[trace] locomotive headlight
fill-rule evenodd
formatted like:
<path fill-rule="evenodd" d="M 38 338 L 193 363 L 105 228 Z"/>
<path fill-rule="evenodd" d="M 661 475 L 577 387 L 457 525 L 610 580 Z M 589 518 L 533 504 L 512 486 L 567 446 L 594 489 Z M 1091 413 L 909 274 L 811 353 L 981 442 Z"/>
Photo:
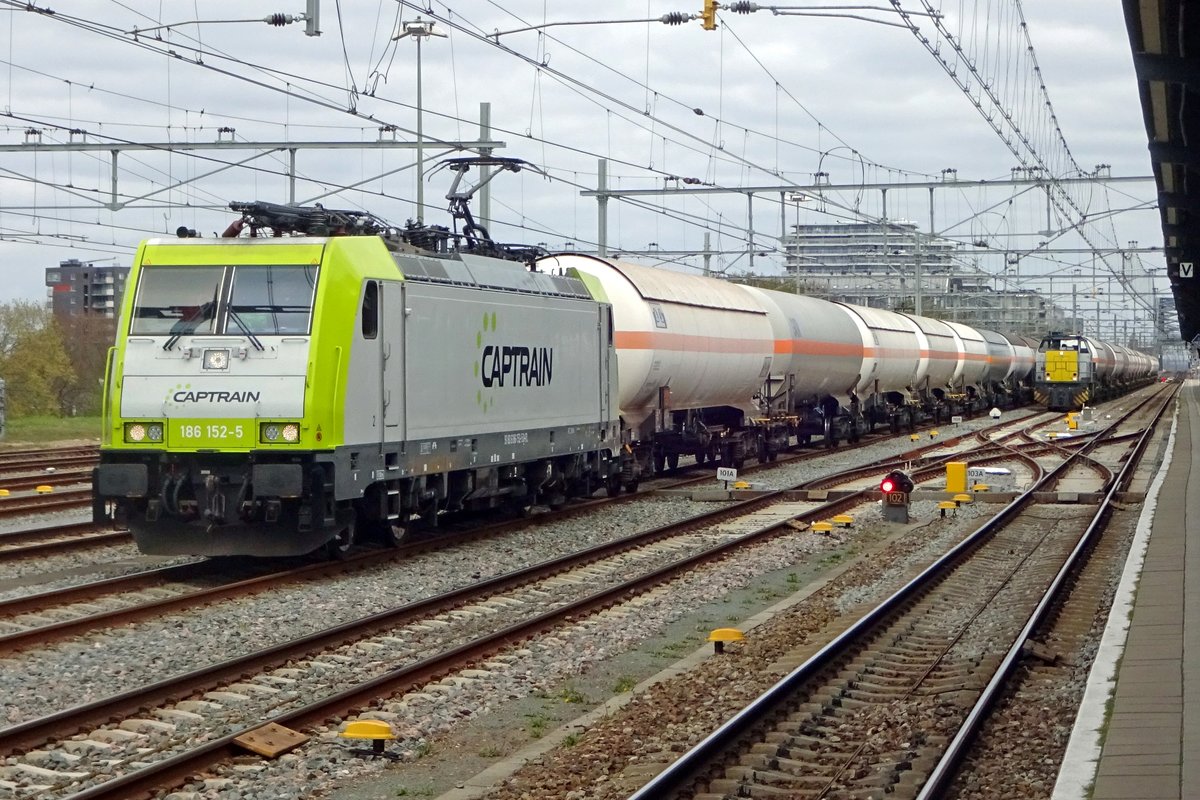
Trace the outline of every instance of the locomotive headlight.
<path fill-rule="evenodd" d="M 124 424 L 124 441 L 128 443 L 161 443 L 164 439 L 164 424 L 158 420 L 149 422 L 129 422 Z"/>
<path fill-rule="evenodd" d="M 224 370 L 228 368 L 229 364 L 229 350 L 225 349 L 206 349 L 203 354 L 203 368 L 210 370 Z"/>
<path fill-rule="evenodd" d="M 300 424 L 293 422 L 271 422 L 262 424 L 260 428 L 260 442 L 272 444 L 295 443 L 300 440 Z"/>

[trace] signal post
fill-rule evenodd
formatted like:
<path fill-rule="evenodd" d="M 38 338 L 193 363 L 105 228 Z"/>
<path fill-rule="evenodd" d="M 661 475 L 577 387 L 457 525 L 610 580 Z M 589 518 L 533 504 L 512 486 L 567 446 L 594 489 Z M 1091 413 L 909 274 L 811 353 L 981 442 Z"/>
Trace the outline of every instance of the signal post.
<path fill-rule="evenodd" d="M 884 477 L 880 484 L 882 499 L 883 516 L 886 521 L 902 523 L 909 523 L 909 509 L 910 495 L 914 488 L 914 483 L 908 475 L 900 470 L 893 470 Z"/>

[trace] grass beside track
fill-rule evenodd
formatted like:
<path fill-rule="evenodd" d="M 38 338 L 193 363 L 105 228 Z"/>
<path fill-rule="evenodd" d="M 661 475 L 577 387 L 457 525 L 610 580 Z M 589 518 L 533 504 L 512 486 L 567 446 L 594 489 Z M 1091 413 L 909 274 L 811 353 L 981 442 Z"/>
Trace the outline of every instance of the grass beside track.
<path fill-rule="evenodd" d="M 38 416 L 34 417 L 9 418 L 6 422 L 4 437 L 0 442 L 0 446 L 16 448 L 71 442 L 93 442 L 98 444 L 101 430 L 101 421 L 99 416 L 55 417 Z"/>

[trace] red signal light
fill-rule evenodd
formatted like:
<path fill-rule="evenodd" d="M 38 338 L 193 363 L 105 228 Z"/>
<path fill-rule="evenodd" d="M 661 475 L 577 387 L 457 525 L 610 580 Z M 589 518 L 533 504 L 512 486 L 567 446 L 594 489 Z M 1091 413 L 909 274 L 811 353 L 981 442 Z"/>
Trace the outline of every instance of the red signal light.
<path fill-rule="evenodd" d="M 897 492 L 906 494 L 911 493 L 914 489 L 914 484 L 908 474 L 901 470 L 893 470 L 887 474 L 881 479 L 880 486 L 880 491 L 885 494 L 889 494 Z"/>

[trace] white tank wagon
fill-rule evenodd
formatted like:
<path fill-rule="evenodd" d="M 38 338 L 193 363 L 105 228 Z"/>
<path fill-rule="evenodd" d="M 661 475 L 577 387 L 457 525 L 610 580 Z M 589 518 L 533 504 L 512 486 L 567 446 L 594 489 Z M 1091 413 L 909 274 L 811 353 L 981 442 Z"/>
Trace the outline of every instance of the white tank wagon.
<path fill-rule="evenodd" d="M 1105 385 L 1111 384 L 1116 374 L 1117 368 L 1117 356 L 1112 344 L 1089 337 L 1085 337 L 1086 349 L 1091 355 L 1093 374 L 1094 380 Z"/>
<path fill-rule="evenodd" d="M 904 315 L 886 310 L 836 303 L 855 319 L 864 339 L 864 369 L 855 393 L 861 400 L 852 407 L 851 415 L 856 428 L 873 429 L 875 424 L 887 423 L 895 432 L 902 426 L 910 429 L 915 425 L 917 412 L 912 406 L 912 387 L 924 380 L 928 372 L 927 338 L 915 321 Z"/>
<path fill-rule="evenodd" d="M 1033 377 L 1039 341 L 1026 336 L 1011 334 L 1003 334 L 1013 347 L 1014 357 L 1012 368 L 1008 378 L 1007 383 L 1014 405 L 1019 405 L 1032 401 L 1032 395 Z"/>
<path fill-rule="evenodd" d="M 580 277 L 596 298 L 612 304 L 618 368 L 618 405 L 636 462 L 626 473 L 625 486 L 632 487 L 651 465 L 656 470 L 676 466 L 681 455 L 690 454 L 702 461 L 712 458 L 736 465 L 764 447 L 763 435 L 750 421 L 762 412 L 759 395 L 770 374 L 776 341 L 766 310 L 742 287 L 725 281 L 583 255 L 554 255 L 539 260 L 538 268 L 545 271 L 565 270 Z"/>
<path fill-rule="evenodd" d="M 989 372 L 989 354 L 988 343 L 977 329 L 962 323 L 947 321 L 947 325 L 952 328 L 963 344 L 964 352 L 964 361 L 963 370 L 957 382 L 951 388 L 951 397 L 966 410 L 981 408 L 984 402 L 980 397 Z"/>
<path fill-rule="evenodd" d="M 983 403 L 989 407 L 1010 405 L 1009 397 L 1011 389 L 1010 380 L 1017 366 L 1017 354 L 1014 346 L 1009 338 L 998 332 L 985 329 L 976 329 L 985 340 L 988 351 L 988 365 L 981 388 Z"/>
<path fill-rule="evenodd" d="M 834 442 L 843 400 L 852 405 L 869 371 L 865 355 L 864 326 L 843 306 L 804 296 L 742 286 L 765 309 L 773 330 L 775 355 L 769 377 L 762 394 L 770 412 L 788 416 L 800 443 L 805 443 L 815 433 L 825 436 L 827 444 Z M 779 426 L 772 426 L 771 450 L 776 451 L 787 446 L 786 433 L 782 442 L 779 438 Z"/>
<path fill-rule="evenodd" d="M 949 324 L 940 320 L 912 315 L 906 315 L 918 326 L 925 338 L 923 350 L 929 364 L 924 377 L 914 388 L 921 402 L 924 413 L 939 421 L 947 415 L 958 413 L 961 409 L 950 395 L 958 390 L 952 388 L 960 386 L 966 363 L 966 350 L 961 337 Z"/>
<path fill-rule="evenodd" d="M 922 331 L 912 319 L 885 310 L 835 303 L 783 292 L 744 287 L 766 308 L 777 338 L 770 386 L 763 391 L 774 409 L 790 414 L 799 441 L 806 444 L 814 434 L 822 436 L 827 447 L 841 439 L 855 440 L 878 424 L 912 425 L 915 416 L 904 406 L 912 385 L 922 380 L 929 367 Z"/>
<path fill-rule="evenodd" d="M 986 409 L 1003 395 L 1016 374 L 1032 364 L 1032 349 L 999 334 L 981 332 L 967 325 L 851 305 L 580 254 L 555 254 L 539 259 L 537 269 L 580 277 L 596 300 L 612 304 L 622 435 L 627 447 L 622 483 L 630 488 L 645 474 L 677 465 L 681 454 L 737 466 L 750 454 L 767 461 L 783 449 L 818 436 L 831 448 L 839 439 L 856 439 L 879 424 L 912 429 L 920 421 Z"/>

